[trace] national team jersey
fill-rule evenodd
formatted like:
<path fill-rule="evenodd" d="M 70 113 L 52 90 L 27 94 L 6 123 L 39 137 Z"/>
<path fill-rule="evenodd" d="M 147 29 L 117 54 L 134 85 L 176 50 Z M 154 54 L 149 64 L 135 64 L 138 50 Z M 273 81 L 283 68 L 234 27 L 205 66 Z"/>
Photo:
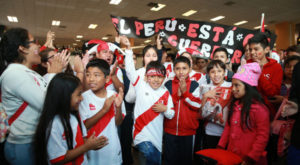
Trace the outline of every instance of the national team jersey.
<path fill-rule="evenodd" d="M 54 164 L 65 159 L 65 156 L 68 150 L 69 150 L 67 144 L 65 133 L 62 123 L 59 116 L 57 114 L 53 120 L 50 134 L 49 139 L 47 145 L 47 150 L 50 164 Z M 79 125 L 78 121 L 74 115 L 70 115 L 70 125 L 72 130 L 73 136 L 73 149 L 78 147 L 84 144 L 84 142 L 83 137 L 87 136 L 86 130 L 84 125 L 80 120 L 81 124 L 81 128 Z M 84 153 L 78 157 L 73 161 L 65 164 L 87 165 L 88 163 L 89 165 L 86 154 Z"/>
<path fill-rule="evenodd" d="M 169 118 L 167 119 L 172 119 L 174 115 L 174 107 L 173 103 L 172 98 L 168 90 L 163 85 L 157 89 L 153 89 L 147 82 L 143 80 L 144 76 L 141 76 L 135 69 L 132 56 L 133 52 L 129 50 L 125 50 L 126 54 L 125 61 L 126 65 L 125 67 L 127 75 L 133 86 L 135 90 L 136 96 L 136 101 L 134 111 L 133 141 L 135 146 L 139 144 L 146 141 L 151 142 L 161 153 L 162 149 L 162 145 L 163 127 L 164 117 Z M 161 113 L 156 112 L 152 109 L 154 105 L 159 103 L 163 104 L 167 106 L 167 110 L 165 112 Z"/>
<path fill-rule="evenodd" d="M 99 137 L 104 136 L 108 139 L 108 143 L 109 144 L 98 150 L 92 150 L 88 152 L 89 158 L 89 164 L 96 165 L 118 165 L 122 164 L 122 156 L 120 142 L 118 135 L 117 128 L 115 121 L 115 108 L 114 103 L 110 109 L 93 127 L 88 130 L 88 136 L 95 132 L 95 136 Z M 80 104 L 79 109 L 81 117 L 83 121 L 92 117 L 101 110 L 105 102 L 105 100 L 111 96 L 117 94 L 113 91 L 107 89 L 107 94 L 106 98 L 102 98 L 96 96 L 90 89 L 82 94 L 84 100 Z M 124 103 L 121 104 L 124 106 Z M 122 112 L 125 113 L 127 112 Z"/>

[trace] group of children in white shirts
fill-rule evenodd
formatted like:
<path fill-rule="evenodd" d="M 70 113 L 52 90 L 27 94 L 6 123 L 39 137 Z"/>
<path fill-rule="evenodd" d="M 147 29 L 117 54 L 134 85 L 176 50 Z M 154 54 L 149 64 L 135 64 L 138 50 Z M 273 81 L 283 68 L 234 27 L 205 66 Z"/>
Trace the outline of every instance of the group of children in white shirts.
<path fill-rule="evenodd" d="M 158 60 L 156 49 L 149 46 L 143 55 L 145 66 L 139 70 L 135 69 L 132 50 L 128 39 L 123 36 L 121 40 L 125 47 L 125 70 L 134 91 L 135 97 L 133 135 L 133 144 L 143 156 L 142 162 L 148 164 L 161 164 L 163 151 L 165 164 L 192 164 L 196 131 L 199 126 L 199 120 L 202 116 L 202 112 L 206 111 L 204 106 L 208 99 L 217 99 L 223 94 L 214 89 L 202 94 L 202 86 L 223 87 L 231 87 L 231 83 L 225 80 L 230 79 L 226 65 L 228 58 L 227 51 L 221 48 L 216 50 L 213 55 L 213 59 L 207 67 L 207 73 L 210 79 L 208 83 L 206 75 L 192 70 L 192 55 L 186 52 L 176 58 L 172 65 L 173 71 L 166 78 L 167 72 L 164 65 Z M 123 90 L 119 83 L 123 79 L 115 80 L 120 71 L 111 66 L 113 57 L 108 54 L 109 48 L 105 42 L 98 42 L 97 46 L 96 59 L 91 60 L 84 68 L 84 77 L 82 82 L 76 76 L 63 73 L 59 73 L 53 78 L 48 86 L 43 109 L 39 121 L 34 139 L 35 157 L 36 164 L 59 163 L 92 164 L 122 164 L 122 155 L 117 126 L 121 124 L 126 112 L 123 101 L 124 97 Z M 225 112 L 219 117 L 214 117 L 214 121 L 209 121 L 205 128 L 206 138 L 206 147 L 211 148 L 216 148 L 223 131 L 227 116 Z M 236 80 L 248 83 L 248 80 L 239 75 L 248 74 L 252 75 L 251 79 L 258 80 L 259 75 L 253 76 L 251 68 L 237 73 Z M 234 93 L 240 93 L 234 86 Z M 214 115 L 217 111 L 213 110 L 210 115 Z M 239 99 L 238 95 L 234 94 L 234 98 Z M 85 86 L 88 90 L 83 93 Z M 215 122 L 221 120 L 221 124 Z"/>

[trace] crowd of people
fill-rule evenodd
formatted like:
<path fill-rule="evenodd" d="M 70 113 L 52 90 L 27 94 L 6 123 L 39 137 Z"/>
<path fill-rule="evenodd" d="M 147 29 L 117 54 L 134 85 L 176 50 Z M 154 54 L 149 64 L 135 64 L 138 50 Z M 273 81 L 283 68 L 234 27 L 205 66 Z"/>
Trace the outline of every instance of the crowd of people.
<path fill-rule="evenodd" d="M 225 47 L 215 49 L 210 59 L 195 55 L 191 49 L 180 50 L 181 54 L 168 54 L 159 35 L 155 45 L 146 45 L 142 51 L 143 67 L 136 69 L 136 55 L 133 53 L 129 39 L 125 36 L 116 36 L 114 44 L 96 39 L 82 44 L 82 54 L 76 55 L 70 63 L 71 53 L 67 50 L 59 50 L 53 45 L 55 33 L 48 31 L 44 46 L 39 46 L 29 31 L 22 28 L 13 28 L 8 30 L 1 36 L 0 47 L 0 66 L 1 103 L 0 107 L 1 143 L 0 158 L 1 164 L 90 164 L 94 165 L 161 164 L 169 165 L 184 164 L 202 164 L 207 163 L 204 156 L 195 154 L 196 150 L 221 149 L 237 155 L 241 164 L 270 164 L 277 162 L 293 165 L 300 161 L 300 117 L 298 109 L 300 93 L 299 89 L 300 63 L 300 46 L 295 45 L 279 53 L 279 60 L 274 60 L 271 55 L 272 51 L 266 34 L 259 32 L 252 37 L 244 47 L 244 54 L 239 65 L 230 63 L 230 57 Z M 133 162 L 132 150 L 136 150 L 139 158 L 137 162 Z M 280 121 L 285 124 L 276 125 Z"/>

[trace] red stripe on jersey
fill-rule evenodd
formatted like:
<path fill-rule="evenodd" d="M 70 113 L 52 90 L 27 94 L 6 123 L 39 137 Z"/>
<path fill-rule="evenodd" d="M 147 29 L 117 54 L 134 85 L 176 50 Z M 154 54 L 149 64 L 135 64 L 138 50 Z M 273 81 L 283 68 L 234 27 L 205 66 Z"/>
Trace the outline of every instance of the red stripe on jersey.
<path fill-rule="evenodd" d="M 109 82 L 105 84 L 105 88 L 108 88 L 106 87 L 112 84 L 112 79 L 110 78 Z"/>
<path fill-rule="evenodd" d="M 115 116 L 114 106 L 113 104 L 110 108 L 110 110 L 100 119 L 98 121 L 95 125 L 88 130 L 88 137 L 90 137 L 93 133 L 94 132 L 95 132 L 95 136 L 97 136 L 101 134 L 101 133 L 106 127 L 114 116 Z"/>
<path fill-rule="evenodd" d="M 203 76 L 202 75 L 201 73 L 195 73 L 191 78 L 191 80 L 195 80 L 196 81 L 201 80 L 199 79 Z"/>
<path fill-rule="evenodd" d="M 21 115 L 28 105 L 28 103 L 24 101 L 23 103 L 16 112 L 12 115 L 8 121 L 9 126 L 10 125 Z"/>
<path fill-rule="evenodd" d="M 65 159 L 65 155 L 63 155 L 54 159 L 50 160 L 50 163 L 53 164 L 57 163 Z"/>
<path fill-rule="evenodd" d="M 159 99 L 159 100 L 155 102 L 152 106 L 137 118 L 135 124 L 134 123 L 134 128 L 133 139 L 135 139 L 136 135 L 140 133 L 145 126 L 146 126 L 157 117 L 160 113 L 153 111 L 152 107 L 156 104 L 161 103 L 165 105 L 167 105 L 168 101 L 169 93 L 167 90 Z"/>
<path fill-rule="evenodd" d="M 134 86 L 136 86 L 140 78 L 140 77 L 139 75 L 136 81 L 133 85 Z"/>
<path fill-rule="evenodd" d="M 84 142 L 84 141 L 80 126 L 79 127 L 79 122 L 77 128 L 76 139 L 75 137 L 76 144 L 75 148 L 77 148 L 85 143 Z M 75 164 L 78 165 L 82 164 L 84 160 L 84 154 L 82 154 L 75 159 Z"/>

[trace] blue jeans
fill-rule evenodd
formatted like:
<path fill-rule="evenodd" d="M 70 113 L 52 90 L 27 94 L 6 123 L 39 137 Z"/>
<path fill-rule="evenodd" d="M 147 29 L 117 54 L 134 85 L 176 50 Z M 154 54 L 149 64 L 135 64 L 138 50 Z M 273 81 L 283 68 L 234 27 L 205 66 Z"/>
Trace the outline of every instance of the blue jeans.
<path fill-rule="evenodd" d="M 33 147 L 33 143 L 21 144 L 15 144 L 7 142 L 5 142 L 4 151 L 6 160 L 11 164 L 14 165 L 34 165 L 34 158 Z"/>
<path fill-rule="evenodd" d="M 140 153 L 142 153 L 143 158 L 146 159 L 146 165 L 160 165 L 161 163 L 161 152 L 159 152 L 159 150 L 154 146 L 153 145 L 151 142 L 147 141 L 145 142 L 143 142 L 137 145 L 138 151 L 139 149 Z M 140 163 L 143 164 L 145 163 Z"/>
<path fill-rule="evenodd" d="M 291 145 L 290 145 L 288 149 L 288 153 L 287 158 L 288 165 L 294 165 L 299 163 L 300 161 L 300 149 L 297 148 Z"/>

